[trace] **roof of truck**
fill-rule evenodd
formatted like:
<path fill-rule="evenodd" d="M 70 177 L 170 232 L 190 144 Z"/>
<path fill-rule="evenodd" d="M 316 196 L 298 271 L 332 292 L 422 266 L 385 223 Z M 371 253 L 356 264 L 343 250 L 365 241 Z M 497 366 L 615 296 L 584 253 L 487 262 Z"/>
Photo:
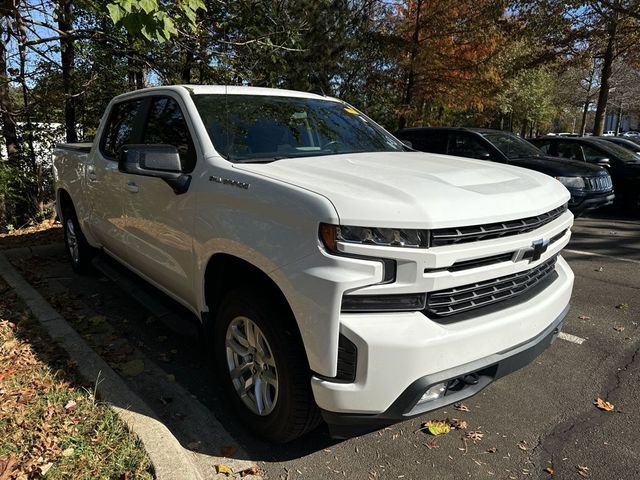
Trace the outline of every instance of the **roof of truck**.
<path fill-rule="evenodd" d="M 222 95 L 226 94 L 231 95 L 247 95 L 274 96 L 318 99 L 334 101 L 339 101 L 338 99 L 313 93 L 292 90 L 243 86 L 209 85 L 191 85 L 186 84 L 182 85 L 178 85 L 151 87 L 137 90 L 123 94 L 127 96 L 134 94 L 138 94 L 160 90 L 179 90 L 186 89 L 195 95 Z"/>

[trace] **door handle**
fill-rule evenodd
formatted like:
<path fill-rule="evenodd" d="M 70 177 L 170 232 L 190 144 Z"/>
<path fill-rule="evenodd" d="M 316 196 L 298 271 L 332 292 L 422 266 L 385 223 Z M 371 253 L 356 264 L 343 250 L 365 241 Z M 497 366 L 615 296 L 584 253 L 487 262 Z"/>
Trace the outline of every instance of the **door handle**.
<path fill-rule="evenodd" d="M 139 191 L 139 187 L 138 186 L 135 182 L 131 181 L 128 181 L 126 185 L 127 190 L 132 193 L 136 193 Z"/>

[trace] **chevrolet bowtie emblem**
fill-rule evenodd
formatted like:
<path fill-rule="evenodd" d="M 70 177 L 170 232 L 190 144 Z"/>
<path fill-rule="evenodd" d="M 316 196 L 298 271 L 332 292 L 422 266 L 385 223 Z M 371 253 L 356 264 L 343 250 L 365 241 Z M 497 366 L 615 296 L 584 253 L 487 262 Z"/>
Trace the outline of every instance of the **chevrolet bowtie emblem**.
<path fill-rule="evenodd" d="M 536 261 L 540 259 L 543 253 L 545 253 L 548 247 L 549 242 L 542 239 L 538 240 L 532 241 L 532 249 L 526 250 L 522 258 L 523 259 L 529 259 L 530 263 Z"/>

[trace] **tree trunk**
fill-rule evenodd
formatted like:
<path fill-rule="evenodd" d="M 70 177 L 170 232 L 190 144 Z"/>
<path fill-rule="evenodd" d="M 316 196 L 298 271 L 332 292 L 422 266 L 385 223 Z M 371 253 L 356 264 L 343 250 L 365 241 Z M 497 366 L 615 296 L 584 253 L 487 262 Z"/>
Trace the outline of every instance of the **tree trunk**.
<path fill-rule="evenodd" d="M 185 60 L 181 72 L 181 79 L 182 83 L 187 84 L 192 84 L 191 70 L 193 65 L 194 59 L 194 55 L 192 50 L 188 46 L 185 52 Z"/>
<path fill-rule="evenodd" d="M 411 42 L 412 42 L 409 57 L 409 64 L 406 78 L 406 84 L 403 99 L 403 104 L 407 107 L 409 107 L 413 98 L 413 92 L 415 84 L 415 62 L 418 52 L 420 28 L 420 19 L 422 0 L 417 0 L 416 5 L 416 9 L 414 29 Z M 407 121 L 406 117 L 404 114 L 399 117 L 399 128 L 405 128 Z"/>
<path fill-rule="evenodd" d="M 20 162 L 20 144 L 18 139 L 16 123 L 14 112 L 9 93 L 10 89 L 9 78 L 7 71 L 6 44 L 5 39 L 10 32 L 4 31 L 4 16 L 0 16 L 0 114 L 2 122 L 2 133 L 5 141 L 8 157 L 8 165 L 14 167 L 18 167 Z"/>
<path fill-rule="evenodd" d="M 580 135 L 584 136 L 586 132 L 586 124 L 588 112 L 589 107 L 591 103 L 591 99 L 593 84 L 595 77 L 596 63 L 594 58 L 592 62 L 592 67 L 589 76 L 589 80 L 587 92 L 583 109 L 580 130 Z"/>
<path fill-rule="evenodd" d="M 74 143 L 78 141 L 78 137 L 76 127 L 76 104 L 74 78 L 75 56 L 75 45 L 71 32 L 73 28 L 73 13 L 72 0 L 59 0 L 58 7 L 58 28 L 63 33 L 60 38 L 62 77 L 64 96 L 65 126 L 67 142 Z"/>
<path fill-rule="evenodd" d="M 607 46 L 603 57 L 603 61 L 601 73 L 600 89 L 595 117 L 595 121 L 593 135 L 598 136 L 603 134 L 609 93 L 611 87 L 610 82 L 612 74 L 612 65 L 616 56 L 615 47 L 615 43 L 617 32 L 617 17 L 614 17 L 609 25 Z"/>

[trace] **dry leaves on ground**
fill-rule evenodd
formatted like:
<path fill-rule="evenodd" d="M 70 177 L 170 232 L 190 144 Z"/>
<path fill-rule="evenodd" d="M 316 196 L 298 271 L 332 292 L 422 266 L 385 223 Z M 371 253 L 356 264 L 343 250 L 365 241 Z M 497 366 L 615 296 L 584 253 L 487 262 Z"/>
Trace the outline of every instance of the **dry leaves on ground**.
<path fill-rule="evenodd" d="M 468 427 L 468 423 L 466 421 L 457 419 L 453 419 L 450 423 L 451 427 L 456 430 L 460 430 L 469 428 Z"/>
<path fill-rule="evenodd" d="M 472 440 L 475 444 L 478 441 L 482 440 L 482 439 L 484 435 L 481 431 L 471 431 L 467 433 L 466 432 L 465 438 Z"/>
<path fill-rule="evenodd" d="M 549 466 L 544 469 L 545 472 L 551 475 L 553 475 L 554 471 L 553 467 L 551 466 Z"/>
<path fill-rule="evenodd" d="M 579 475 L 584 478 L 589 478 L 590 474 L 590 470 L 588 467 L 579 465 L 576 467 L 578 475 Z"/>
<path fill-rule="evenodd" d="M 219 465 L 215 465 L 216 471 L 216 473 L 221 474 L 228 476 L 233 474 L 233 472 L 231 468 L 224 464 L 217 464 Z"/>
<path fill-rule="evenodd" d="M 609 412 L 613 411 L 614 409 L 615 408 L 613 404 L 598 397 L 594 402 L 594 404 L 598 409 Z"/>
<path fill-rule="evenodd" d="M 463 403 L 456 403 L 458 404 L 454 404 L 454 408 L 457 410 L 464 412 L 468 412 L 471 410 Z"/>
<path fill-rule="evenodd" d="M 426 430 L 432 435 L 436 436 L 448 433 L 450 432 L 451 428 L 450 424 L 447 420 L 443 421 L 435 420 L 430 420 L 427 422 L 423 423 L 419 430 Z"/>

